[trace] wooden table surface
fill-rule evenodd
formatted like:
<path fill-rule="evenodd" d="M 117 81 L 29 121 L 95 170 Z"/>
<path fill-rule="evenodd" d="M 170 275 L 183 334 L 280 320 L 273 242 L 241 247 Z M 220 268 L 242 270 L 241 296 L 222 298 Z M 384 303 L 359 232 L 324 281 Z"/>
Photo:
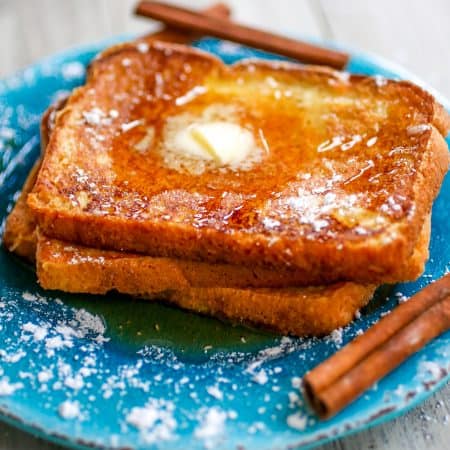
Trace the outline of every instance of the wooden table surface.
<path fill-rule="evenodd" d="M 362 50 L 376 53 L 406 67 L 446 96 L 450 98 L 450 25 L 450 1 L 446 0 L 375 0 L 227 0 L 237 20 L 274 31 L 336 40 Z M 5 76 L 43 57 L 71 46 L 92 42 L 116 34 L 127 32 L 147 32 L 158 25 L 147 20 L 135 18 L 131 13 L 135 0 L 0 0 L 0 78 Z M 408 449 L 425 450 L 439 450 L 450 449 L 450 384 L 429 400 L 403 417 L 359 434 L 322 446 L 320 450 Z M 62 447 L 48 443 L 0 423 L 0 450 L 37 449 L 58 449 Z M 211 4 L 211 0 L 179 0 L 178 3 L 198 8 Z"/>

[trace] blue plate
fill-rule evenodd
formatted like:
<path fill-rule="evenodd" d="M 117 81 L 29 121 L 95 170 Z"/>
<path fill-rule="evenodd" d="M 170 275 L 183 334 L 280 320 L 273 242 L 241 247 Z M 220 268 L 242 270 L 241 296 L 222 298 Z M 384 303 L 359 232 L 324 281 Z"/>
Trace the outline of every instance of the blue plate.
<path fill-rule="evenodd" d="M 303 339 L 281 338 L 265 333 L 225 325 L 220 322 L 158 304 L 138 301 L 118 295 L 103 297 L 44 292 L 38 287 L 33 269 L 2 249 L 0 256 L 0 414 L 4 420 L 25 430 L 73 447 L 180 448 L 230 448 L 269 449 L 316 445 L 394 418 L 425 399 L 447 381 L 449 372 L 450 332 L 436 339 L 332 420 L 320 422 L 308 411 L 298 393 L 299 377 L 394 307 L 404 295 L 408 296 L 448 271 L 450 252 L 448 236 L 450 183 L 448 176 L 433 210 L 431 256 L 424 275 L 416 282 L 379 290 L 376 298 L 355 322 L 343 330 L 323 339 Z M 86 64 L 109 42 L 67 51 L 26 69 L 0 83 L 0 211 L 3 218 L 8 213 L 39 150 L 39 121 L 42 111 L 59 95 L 82 83 Z M 404 71 L 374 57 L 352 52 L 349 71 L 418 80 Z M 247 56 L 272 58 L 266 54 L 214 39 L 203 39 L 195 45 L 232 62 Z"/>

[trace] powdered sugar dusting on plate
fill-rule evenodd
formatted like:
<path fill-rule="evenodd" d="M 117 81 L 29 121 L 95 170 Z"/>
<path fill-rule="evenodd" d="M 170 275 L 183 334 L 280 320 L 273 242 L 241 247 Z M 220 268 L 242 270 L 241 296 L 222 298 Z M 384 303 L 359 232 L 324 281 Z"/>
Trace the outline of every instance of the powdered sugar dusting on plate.
<path fill-rule="evenodd" d="M 177 423 L 173 415 L 175 407 L 172 402 L 161 399 L 151 399 L 142 407 L 133 407 L 126 417 L 126 422 L 136 428 L 139 432 L 143 441 L 147 444 L 154 444 L 163 441 L 174 439 L 174 431 L 177 427 Z"/>
<path fill-rule="evenodd" d="M 76 419 L 80 418 L 80 409 L 79 404 L 80 403 L 67 400 L 60 404 L 60 405 L 58 409 L 59 415 L 64 419 L 70 420 L 72 419 Z"/>
<path fill-rule="evenodd" d="M 221 437 L 225 430 L 225 424 L 227 417 L 227 413 L 216 407 L 200 412 L 201 417 L 200 422 L 194 433 L 197 438 L 203 440 L 206 448 L 212 448 L 219 443 Z"/>
<path fill-rule="evenodd" d="M 13 383 L 11 383 L 7 377 L 4 377 L 0 379 L 0 396 L 5 396 L 13 394 L 16 391 L 23 388 L 23 384 L 19 382 Z"/>
<path fill-rule="evenodd" d="M 95 414 L 97 401 L 109 402 L 115 410 L 123 430 L 136 431 L 145 445 L 178 439 L 178 431 L 187 423 L 193 423 L 195 437 L 208 449 L 224 440 L 227 420 L 240 420 L 240 407 L 225 409 L 220 405 L 224 402 L 238 401 L 242 392 L 246 395 L 256 386 L 268 386 L 272 393 L 251 402 L 260 416 L 271 415 L 273 422 L 282 419 L 282 410 L 272 410 L 270 406 L 273 401 L 286 402 L 281 386 L 286 372 L 277 362 L 301 348 L 307 348 L 315 341 L 287 338 L 276 339 L 274 345 L 262 349 L 256 354 L 232 351 L 216 351 L 212 345 L 206 345 L 205 362 L 199 365 L 200 371 L 189 372 L 189 365 L 167 348 L 159 345 L 144 345 L 127 364 L 110 365 L 106 358 L 105 347 L 110 341 L 107 325 L 102 317 L 83 308 L 69 307 L 60 300 L 25 290 L 16 301 L 1 302 L 0 319 L 7 316 L 14 310 L 23 314 L 27 311 L 34 311 L 20 327 L 17 341 L 8 343 L 8 349 L 0 352 L 3 361 L 18 365 L 29 355 L 35 355 L 32 369 L 25 370 L 21 367 L 19 380 L 1 378 L 0 395 L 9 396 L 26 389 L 35 389 L 47 398 L 44 408 L 51 408 L 54 403 L 51 399 L 58 400 L 54 410 L 62 420 L 80 423 Z M 247 424 L 247 432 L 253 435 L 265 431 L 264 422 L 255 421 Z M 144 397 L 146 402 L 137 402 L 129 409 L 121 407 L 122 399 L 130 395 L 137 399 Z M 186 396 L 192 400 L 189 410 L 178 409 L 178 399 Z M 168 390 L 165 398 L 152 397 L 152 392 L 163 387 Z M 207 368 L 212 362 L 219 368 L 212 377 Z M 230 382 L 237 367 L 240 371 L 237 384 Z M 122 438 L 117 437 L 118 446 Z M 97 380 L 102 380 L 99 388 Z"/>

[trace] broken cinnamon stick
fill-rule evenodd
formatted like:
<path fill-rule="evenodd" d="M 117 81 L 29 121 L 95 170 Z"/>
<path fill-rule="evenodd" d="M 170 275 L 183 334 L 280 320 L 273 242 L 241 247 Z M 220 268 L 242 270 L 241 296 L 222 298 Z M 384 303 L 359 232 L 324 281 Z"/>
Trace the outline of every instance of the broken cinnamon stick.
<path fill-rule="evenodd" d="M 147 41 L 159 40 L 164 41 L 184 44 L 188 43 L 203 36 L 199 33 L 186 31 L 168 26 L 159 31 L 145 35 L 143 38 Z M 230 18 L 231 13 L 230 7 L 222 3 L 217 3 L 201 11 L 205 16 L 221 18 L 225 20 Z"/>
<path fill-rule="evenodd" d="M 137 6 L 135 12 L 139 15 L 149 17 L 181 30 L 188 31 L 195 31 L 199 33 L 233 41 L 292 58 L 306 63 L 326 65 L 340 69 L 344 68 L 349 58 L 349 54 L 331 50 L 271 33 L 261 30 L 238 24 L 234 22 L 216 17 L 209 17 L 202 13 L 183 8 L 154 1 L 143 0 Z"/>
<path fill-rule="evenodd" d="M 304 379 L 305 394 L 311 406 L 321 418 L 330 418 L 361 395 L 364 391 L 391 371 L 431 340 L 450 329 L 450 273 L 439 280 L 429 285 L 402 304 L 334 355 L 309 372 Z"/>

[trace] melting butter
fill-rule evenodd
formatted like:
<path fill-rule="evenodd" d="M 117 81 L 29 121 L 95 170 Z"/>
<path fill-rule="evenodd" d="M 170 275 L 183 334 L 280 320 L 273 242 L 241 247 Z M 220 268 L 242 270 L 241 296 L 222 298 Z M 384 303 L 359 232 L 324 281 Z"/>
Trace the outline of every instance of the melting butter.
<path fill-rule="evenodd" d="M 247 159 L 256 145 L 253 135 L 249 130 L 237 124 L 230 122 L 218 120 L 209 122 L 194 123 L 179 131 L 175 136 L 174 143 L 177 150 L 184 155 L 215 162 L 219 165 L 223 166 L 225 165 L 238 166 Z"/>
<path fill-rule="evenodd" d="M 235 171 L 245 171 L 250 170 L 257 164 L 261 162 L 263 156 L 270 152 L 262 130 L 258 130 L 259 134 L 245 125 L 241 119 L 243 111 L 236 105 L 232 104 L 214 103 L 199 111 L 190 111 L 168 117 L 162 131 L 162 138 L 157 149 L 161 155 L 166 166 L 178 171 L 199 175 L 206 170 Z M 264 154 L 261 146 L 265 150 Z"/>

